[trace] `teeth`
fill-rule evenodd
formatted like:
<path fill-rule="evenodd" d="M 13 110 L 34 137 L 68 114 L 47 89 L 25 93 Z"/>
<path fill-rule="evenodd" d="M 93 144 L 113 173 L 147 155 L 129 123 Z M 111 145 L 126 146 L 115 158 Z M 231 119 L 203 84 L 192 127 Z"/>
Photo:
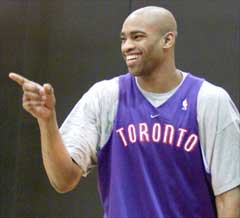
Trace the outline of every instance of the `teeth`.
<path fill-rule="evenodd" d="M 139 56 L 137 55 L 129 55 L 125 58 L 128 60 L 133 60 L 137 58 Z"/>

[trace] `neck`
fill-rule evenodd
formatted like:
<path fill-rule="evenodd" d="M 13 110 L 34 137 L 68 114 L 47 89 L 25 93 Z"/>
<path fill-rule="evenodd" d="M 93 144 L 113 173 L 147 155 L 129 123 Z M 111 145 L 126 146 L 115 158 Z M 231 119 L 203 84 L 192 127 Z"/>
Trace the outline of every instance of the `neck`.
<path fill-rule="evenodd" d="M 141 88 L 147 91 L 151 92 L 162 93 L 167 92 L 173 89 L 179 85 L 182 79 L 182 75 L 180 71 L 176 69 L 174 61 L 172 64 L 168 63 L 164 64 L 158 69 L 154 70 L 151 74 L 146 75 L 137 77 L 138 84 L 139 84 Z"/>

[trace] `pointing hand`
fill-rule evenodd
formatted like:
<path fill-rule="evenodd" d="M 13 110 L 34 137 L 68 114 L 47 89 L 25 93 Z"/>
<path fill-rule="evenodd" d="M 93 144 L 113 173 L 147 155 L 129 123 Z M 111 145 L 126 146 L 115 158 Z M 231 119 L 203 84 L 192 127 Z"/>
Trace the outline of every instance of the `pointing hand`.
<path fill-rule="evenodd" d="M 39 84 L 35 82 L 29 80 L 18 74 L 14 73 L 10 73 L 8 77 L 17 83 L 22 87 L 23 91 L 22 104 L 23 108 L 33 116 L 38 119 L 47 121 L 48 120 L 54 115 L 55 111 L 55 104 L 56 102 L 53 89 L 51 85 L 49 84 L 45 84 L 42 86 Z"/>

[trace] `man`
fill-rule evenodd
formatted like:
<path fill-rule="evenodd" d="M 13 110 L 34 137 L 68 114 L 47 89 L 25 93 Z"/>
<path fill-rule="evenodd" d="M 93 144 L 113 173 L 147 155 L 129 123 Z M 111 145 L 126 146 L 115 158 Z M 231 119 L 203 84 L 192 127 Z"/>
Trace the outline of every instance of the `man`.
<path fill-rule="evenodd" d="M 37 119 L 41 133 L 42 155 L 45 168 L 52 186 L 59 192 L 67 192 L 73 189 L 79 182 L 82 175 L 86 175 L 91 167 L 97 162 L 99 178 L 99 189 L 104 209 L 104 217 L 118 218 L 151 218 L 156 217 L 165 218 L 180 217 L 184 218 L 197 217 L 240 217 L 239 207 L 240 203 L 240 176 L 239 113 L 228 95 L 224 90 L 190 74 L 178 70 L 175 65 L 174 50 L 177 33 L 177 25 L 174 17 L 169 11 L 163 8 L 151 6 L 139 9 L 130 14 L 124 22 L 121 30 L 122 52 L 130 73 L 112 79 L 95 84 L 78 102 L 59 130 L 56 119 L 54 91 L 50 84 L 40 85 L 14 73 L 9 74 L 10 78 L 22 86 L 24 92 L 23 97 L 23 107 Z"/>

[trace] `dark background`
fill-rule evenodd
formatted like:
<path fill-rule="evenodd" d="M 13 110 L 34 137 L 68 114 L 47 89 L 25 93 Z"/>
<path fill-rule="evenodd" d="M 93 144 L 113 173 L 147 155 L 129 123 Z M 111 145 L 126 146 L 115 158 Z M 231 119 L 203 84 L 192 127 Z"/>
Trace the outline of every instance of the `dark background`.
<path fill-rule="evenodd" d="M 57 194 L 50 185 L 43 168 L 40 150 L 39 130 L 36 121 L 22 109 L 21 104 L 22 93 L 19 87 L 7 78 L 8 72 L 16 72 L 40 83 L 49 82 L 54 86 L 57 99 L 57 109 L 59 124 L 61 124 L 76 102 L 87 89 L 96 81 L 115 76 L 127 70 L 120 56 L 120 42 L 119 35 L 124 18 L 134 9 L 148 5 L 158 5 L 170 9 L 175 15 L 178 22 L 179 34 L 176 51 L 176 61 L 178 68 L 204 77 L 211 82 L 225 88 L 231 96 L 239 109 L 240 103 L 239 99 L 240 63 L 240 0 L 204 0 L 200 1 L 170 0 L 145 0 L 39 0 L 0 0 L 0 53 L 1 117 L 0 130 L 1 134 L 0 157 L 0 217 L 85 217 L 102 217 L 102 211 L 97 191 L 96 176 L 95 170 L 85 179 L 81 179 L 81 183 L 73 192 L 66 194 Z"/>

